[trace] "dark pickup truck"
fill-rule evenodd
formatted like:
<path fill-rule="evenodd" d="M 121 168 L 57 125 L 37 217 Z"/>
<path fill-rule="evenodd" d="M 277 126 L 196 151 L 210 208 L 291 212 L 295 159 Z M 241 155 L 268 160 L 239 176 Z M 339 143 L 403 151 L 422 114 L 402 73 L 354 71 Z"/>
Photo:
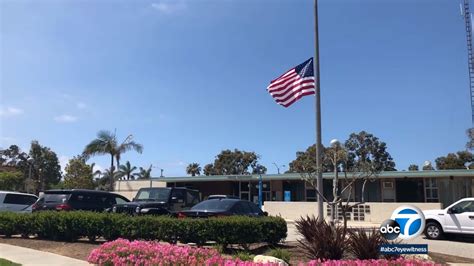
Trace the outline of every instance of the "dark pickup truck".
<path fill-rule="evenodd" d="M 133 201 L 122 204 L 117 204 L 112 207 L 112 212 L 117 213 L 124 213 L 134 215 L 168 215 L 178 211 L 191 209 L 191 207 L 200 202 L 200 195 L 199 191 L 180 187 L 176 187 L 174 188 L 141 188 L 137 193 Z"/>

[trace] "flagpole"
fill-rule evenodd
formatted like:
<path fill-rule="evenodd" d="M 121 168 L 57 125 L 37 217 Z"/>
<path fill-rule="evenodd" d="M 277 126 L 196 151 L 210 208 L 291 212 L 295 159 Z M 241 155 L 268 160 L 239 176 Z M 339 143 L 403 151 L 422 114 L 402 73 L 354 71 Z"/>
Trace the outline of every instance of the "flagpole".
<path fill-rule="evenodd" d="M 315 79 L 316 119 L 316 158 L 317 180 L 317 188 L 320 193 L 318 193 L 318 219 L 324 219 L 323 204 L 323 197 L 321 193 L 323 193 L 322 163 L 322 157 L 321 159 L 322 151 L 321 152 L 322 144 L 321 121 L 321 113 L 320 90 L 320 72 L 319 47 L 318 14 L 318 0 L 314 0 L 315 41 L 314 71 L 315 75 Z"/>

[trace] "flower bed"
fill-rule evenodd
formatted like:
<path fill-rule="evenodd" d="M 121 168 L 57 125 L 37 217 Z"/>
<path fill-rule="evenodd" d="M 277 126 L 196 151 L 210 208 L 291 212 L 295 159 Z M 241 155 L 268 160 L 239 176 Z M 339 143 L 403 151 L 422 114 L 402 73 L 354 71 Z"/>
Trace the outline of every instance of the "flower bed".
<path fill-rule="evenodd" d="M 88 258 L 88 262 L 99 265 L 163 265 L 189 265 L 228 266 L 276 266 L 279 264 L 269 263 L 257 263 L 249 261 L 242 261 L 238 259 L 230 259 L 223 256 L 214 249 L 210 248 L 204 248 L 192 247 L 185 245 L 180 246 L 150 241 L 130 241 L 123 239 L 119 239 L 114 241 L 105 243 L 98 248 L 92 251 Z M 418 266 L 423 266 L 434 265 L 434 262 L 400 258 L 396 260 L 329 260 L 325 261 L 315 260 L 304 263 L 299 263 L 298 266 L 363 266 L 367 265 L 378 266 L 393 266 L 397 265 Z"/>
<path fill-rule="evenodd" d="M 123 239 L 119 239 L 114 241 L 105 243 L 98 248 L 92 251 L 88 258 L 88 262 L 100 265 L 203 265 L 205 261 L 213 257 L 219 256 L 219 254 L 215 249 L 199 248 L 195 248 L 188 246 L 181 246 L 161 243 L 150 241 L 130 241 Z"/>

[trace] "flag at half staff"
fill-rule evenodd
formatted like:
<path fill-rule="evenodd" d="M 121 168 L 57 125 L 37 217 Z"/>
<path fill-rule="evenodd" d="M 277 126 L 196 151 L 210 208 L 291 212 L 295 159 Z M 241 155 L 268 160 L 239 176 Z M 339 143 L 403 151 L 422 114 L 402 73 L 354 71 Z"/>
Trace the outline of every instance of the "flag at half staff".
<path fill-rule="evenodd" d="M 285 107 L 289 106 L 304 96 L 308 95 L 315 94 L 315 81 L 313 65 L 313 58 L 310 58 L 301 64 L 291 69 L 276 79 L 271 82 L 267 89 L 268 91 L 277 103 Z"/>

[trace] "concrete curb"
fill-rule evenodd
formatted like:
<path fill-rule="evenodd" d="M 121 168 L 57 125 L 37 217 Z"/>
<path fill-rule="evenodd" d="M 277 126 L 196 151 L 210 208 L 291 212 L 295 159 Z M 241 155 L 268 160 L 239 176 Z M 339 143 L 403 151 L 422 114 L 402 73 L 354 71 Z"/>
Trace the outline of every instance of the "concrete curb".
<path fill-rule="evenodd" d="M 40 251 L 32 249 L 21 247 L 5 244 L 0 244 L 0 258 L 3 258 L 13 262 L 21 264 L 25 266 L 32 265 L 58 265 L 79 266 L 90 265 L 88 262 L 55 254 L 48 252 Z"/>

